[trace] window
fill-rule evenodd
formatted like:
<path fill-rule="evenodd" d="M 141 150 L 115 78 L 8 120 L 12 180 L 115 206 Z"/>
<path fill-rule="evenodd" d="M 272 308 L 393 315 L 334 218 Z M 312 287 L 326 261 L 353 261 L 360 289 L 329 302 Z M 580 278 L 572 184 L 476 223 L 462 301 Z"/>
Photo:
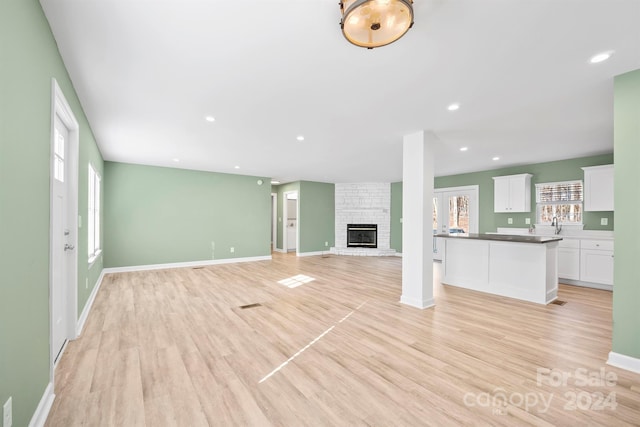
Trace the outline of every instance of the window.
<path fill-rule="evenodd" d="M 101 179 L 100 177 L 91 164 L 89 164 L 88 169 L 89 184 L 88 199 L 88 248 L 89 262 L 93 262 L 100 253 L 101 252 L 100 229 L 100 204 L 101 194 L 100 189 Z"/>
<path fill-rule="evenodd" d="M 547 183 L 536 184 L 537 223 L 542 224 L 550 224 L 555 216 L 562 223 L 582 224 L 583 200 L 583 185 L 582 181 L 568 181 L 570 182 Z"/>

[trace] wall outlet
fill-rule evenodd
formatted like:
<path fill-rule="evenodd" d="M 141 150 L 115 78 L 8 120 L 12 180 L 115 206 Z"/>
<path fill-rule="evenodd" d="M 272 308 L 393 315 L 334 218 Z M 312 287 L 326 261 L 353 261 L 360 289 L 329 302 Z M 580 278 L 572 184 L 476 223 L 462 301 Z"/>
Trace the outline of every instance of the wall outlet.
<path fill-rule="evenodd" d="M 601 218 L 601 225 L 605 226 L 608 225 L 608 218 Z"/>
<path fill-rule="evenodd" d="M 85 289 L 88 289 L 88 285 L 89 281 L 88 283 L 88 278 L 86 278 L 85 283 Z"/>
<path fill-rule="evenodd" d="M 513 224 L 513 218 L 508 218 L 508 224 Z"/>
<path fill-rule="evenodd" d="M 231 247 L 230 250 L 231 253 L 234 253 L 235 252 L 235 248 L 233 247 Z"/>
<path fill-rule="evenodd" d="M 526 218 L 525 220 L 525 224 L 529 225 L 531 224 L 531 220 L 530 218 Z"/>
<path fill-rule="evenodd" d="M 328 241 L 325 241 L 325 247 L 328 247 Z"/>
<path fill-rule="evenodd" d="M 5 404 L 3 406 L 3 427 L 11 427 L 12 425 L 12 397 L 9 397 Z"/>

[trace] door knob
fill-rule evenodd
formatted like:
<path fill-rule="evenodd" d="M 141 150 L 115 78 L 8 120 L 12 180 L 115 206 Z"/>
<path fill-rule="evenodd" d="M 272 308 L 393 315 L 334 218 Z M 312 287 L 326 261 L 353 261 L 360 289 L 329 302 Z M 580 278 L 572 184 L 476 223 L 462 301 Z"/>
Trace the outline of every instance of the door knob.
<path fill-rule="evenodd" d="M 69 250 L 73 250 L 74 248 L 74 246 L 69 244 L 65 244 L 64 249 L 65 251 Z"/>

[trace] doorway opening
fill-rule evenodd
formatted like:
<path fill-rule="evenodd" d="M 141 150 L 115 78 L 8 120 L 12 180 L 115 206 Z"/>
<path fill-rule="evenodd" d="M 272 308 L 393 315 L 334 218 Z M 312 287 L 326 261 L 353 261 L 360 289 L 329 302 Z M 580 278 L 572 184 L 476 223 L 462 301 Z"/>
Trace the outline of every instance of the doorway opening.
<path fill-rule="evenodd" d="M 50 192 L 50 261 L 49 284 L 50 306 L 50 379 L 53 384 L 55 366 L 65 348 L 67 341 L 76 338 L 77 316 L 77 277 L 78 255 L 76 250 L 78 241 L 78 169 L 79 147 L 79 125 L 56 80 L 52 78 L 52 92 Z"/>
<path fill-rule="evenodd" d="M 277 223 L 278 225 L 277 216 L 277 193 L 271 193 L 271 202 L 272 206 L 271 219 L 271 252 L 275 251 L 277 246 Z"/>
<path fill-rule="evenodd" d="M 282 238 L 283 242 L 283 250 L 285 253 L 290 252 L 299 252 L 299 245 L 298 220 L 299 214 L 298 193 L 296 190 L 291 192 L 285 192 L 283 195 L 283 234 Z"/>

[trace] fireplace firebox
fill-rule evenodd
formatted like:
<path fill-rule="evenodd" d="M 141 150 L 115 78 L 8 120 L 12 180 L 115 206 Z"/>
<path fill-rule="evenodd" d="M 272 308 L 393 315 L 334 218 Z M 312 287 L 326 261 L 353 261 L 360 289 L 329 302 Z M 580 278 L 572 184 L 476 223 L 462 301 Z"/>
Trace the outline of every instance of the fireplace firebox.
<path fill-rule="evenodd" d="M 347 247 L 356 247 L 377 248 L 377 224 L 347 224 Z"/>

